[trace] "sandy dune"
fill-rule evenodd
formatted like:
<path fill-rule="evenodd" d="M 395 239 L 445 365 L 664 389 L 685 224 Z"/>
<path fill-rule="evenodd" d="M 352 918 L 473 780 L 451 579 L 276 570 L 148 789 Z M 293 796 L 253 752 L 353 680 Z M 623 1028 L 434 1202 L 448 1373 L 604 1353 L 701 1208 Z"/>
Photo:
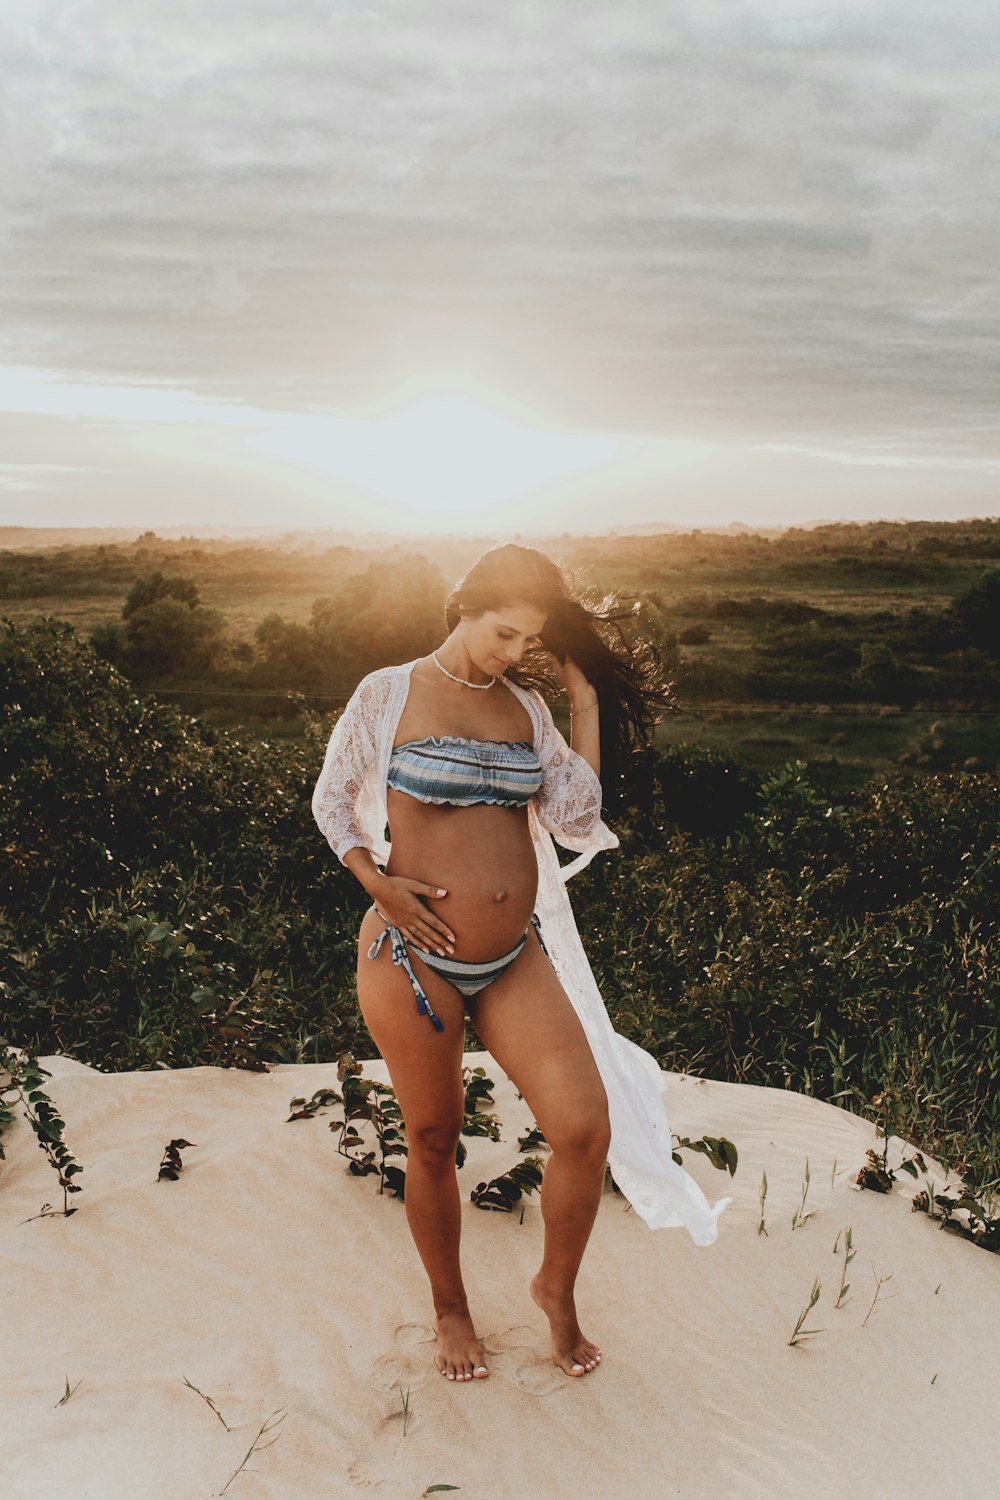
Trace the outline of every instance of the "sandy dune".
<path fill-rule="evenodd" d="M 788 1092 L 668 1075 L 667 1104 L 675 1133 L 728 1135 L 741 1151 L 735 1180 L 688 1152 L 684 1161 L 712 1200 L 732 1192 L 716 1245 L 698 1249 L 684 1230 L 650 1231 L 608 1185 L 577 1287 L 581 1326 L 605 1351 L 600 1368 L 573 1380 L 550 1363 L 545 1323 L 526 1290 L 541 1253 L 542 1223 L 536 1195 L 523 1216 L 483 1212 L 467 1200 L 472 1186 L 517 1161 L 516 1137 L 532 1119 L 488 1053 L 470 1054 L 494 1078 L 504 1140 L 470 1139 L 463 1169 L 463 1263 L 476 1325 L 490 1353 L 490 1379 L 452 1384 L 435 1371 L 427 1285 L 399 1202 L 347 1173 L 325 1114 L 286 1124 L 290 1099 L 336 1083 L 336 1066 L 275 1066 L 266 1076 L 204 1068 L 106 1075 L 59 1056 L 41 1060 L 82 1173 L 75 1215 L 27 1219 L 63 1195 L 19 1108 L 0 1168 L 4 1343 L 0 1488 L 5 1500 L 202 1500 L 220 1493 L 267 1419 L 285 1414 L 225 1493 L 241 1500 L 301 1500 L 370 1494 L 416 1500 L 430 1484 L 449 1484 L 471 1500 L 631 1497 L 918 1500 L 969 1490 L 989 1500 L 1000 1493 L 1000 1427 L 996 1395 L 1000 1346 L 1000 1260 L 909 1210 L 916 1184 L 905 1175 L 888 1198 L 851 1187 L 874 1127 L 834 1107 Z M 833 1243 L 848 1225 L 857 1251 L 847 1303 L 835 1310 L 841 1263 Z M 823 1290 L 808 1324 L 826 1330 L 799 1348 L 786 1343 L 817 1275 Z M 163 1149 L 174 1136 L 191 1140 L 180 1181 L 156 1180 Z M 792 1231 L 807 1156 L 814 1218 Z M 768 1173 L 767 1237 L 757 1234 L 760 1171 Z M 890 1276 L 865 1327 L 877 1273 Z M 184 1381 L 212 1398 L 231 1430 Z M 385 1079 L 384 1065 L 371 1062 L 364 1075 Z M 80 1389 L 60 1407 L 66 1379 Z M 401 1390 L 409 1393 L 404 1435 Z"/>

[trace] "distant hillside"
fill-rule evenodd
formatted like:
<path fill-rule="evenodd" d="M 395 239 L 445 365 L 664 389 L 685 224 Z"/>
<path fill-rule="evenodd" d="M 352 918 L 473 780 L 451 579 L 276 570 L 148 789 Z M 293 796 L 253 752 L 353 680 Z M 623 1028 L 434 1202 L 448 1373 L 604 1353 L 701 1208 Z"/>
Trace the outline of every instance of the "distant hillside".
<path fill-rule="evenodd" d="M 667 522 L 650 522 L 609 528 L 601 535 L 612 536 L 648 536 L 668 534 L 691 534 L 691 529 Z M 725 526 L 712 526 L 699 529 L 705 534 L 729 536 L 740 535 L 752 535 L 773 537 L 782 536 L 790 527 L 754 527 L 738 522 L 732 522 Z M 827 522 L 820 522 L 816 525 L 831 524 Z"/>

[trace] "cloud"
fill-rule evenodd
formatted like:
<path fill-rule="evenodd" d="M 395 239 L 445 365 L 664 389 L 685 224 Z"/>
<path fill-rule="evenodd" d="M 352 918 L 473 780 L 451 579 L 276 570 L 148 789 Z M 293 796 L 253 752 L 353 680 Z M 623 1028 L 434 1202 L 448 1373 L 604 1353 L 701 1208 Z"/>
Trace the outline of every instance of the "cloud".
<path fill-rule="evenodd" d="M 615 8 L 562 0 L 485 9 L 447 0 L 374 0 L 368 6 L 315 0 L 152 4 L 145 0 L 35 0 L 7 10 L 0 35 L 4 178 L 0 235 L 0 360 L 87 382 L 147 382 L 199 393 L 199 399 L 291 412 L 352 415 L 396 385 L 445 368 L 516 395 L 545 421 L 568 428 L 846 452 L 854 441 L 921 444 L 955 460 L 990 461 L 997 453 L 1000 81 L 993 7 L 967 0 L 945 10 L 924 0 L 847 0 L 836 8 L 806 0 L 757 0 L 746 5 L 623 0 Z"/>

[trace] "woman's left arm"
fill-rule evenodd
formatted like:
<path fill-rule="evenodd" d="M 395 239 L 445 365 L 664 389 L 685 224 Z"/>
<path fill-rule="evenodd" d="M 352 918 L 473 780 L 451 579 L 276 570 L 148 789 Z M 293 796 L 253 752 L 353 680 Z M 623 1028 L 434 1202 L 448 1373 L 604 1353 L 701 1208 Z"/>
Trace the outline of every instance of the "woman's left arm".
<path fill-rule="evenodd" d="M 580 704 L 572 721 L 574 746 L 568 744 L 555 725 L 547 703 L 535 689 L 531 690 L 540 711 L 539 735 L 536 748 L 543 771 L 543 782 L 536 797 L 535 807 L 540 823 L 565 847 L 589 856 L 598 849 L 617 847 L 619 840 L 601 820 L 602 793 L 599 775 L 599 708 L 587 708 L 588 703 L 596 705 L 596 694 L 580 675 L 580 682 L 574 682 L 571 701 Z"/>
<path fill-rule="evenodd" d="M 573 661 L 569 657 L 560 674 L 570 701 L 570 747 L 583 757 L 591 766 L 596 776 L 600 779 L 600 709 L 596 691 Z"/>

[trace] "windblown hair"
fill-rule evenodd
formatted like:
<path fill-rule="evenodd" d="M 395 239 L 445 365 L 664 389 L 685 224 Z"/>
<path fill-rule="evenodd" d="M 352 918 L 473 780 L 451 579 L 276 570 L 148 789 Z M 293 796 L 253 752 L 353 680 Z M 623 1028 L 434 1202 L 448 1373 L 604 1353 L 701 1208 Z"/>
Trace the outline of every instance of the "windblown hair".
<path fill-rule="evenodd" d="M 505 675 L 520 686 L 537 689 L 544 696 L 558 696 L 563 688 L 551 669 L 549 654 L 563 664 L 569 656 L 596 690 L 599 701 L 601 776 L 605 805 L 618 806 L 637 763 L 649 764 L 643 753 L 651 744 L 653 729 L 673 700 L 659 653 L 652 642 L 639 636 L 628 639 L 620 624 L 637 616 L 639 602 L 621 608 L 620 593 L 584 597 L 566 570 L 538 549 L 510 542 L 487 549 L 450 593 L 445 608 L 448 630 L 453 630 L 463 616 L 473 617 L 516 603 L 530 604 L 547 615 L 540 636 L 542 647 L 527 648 L 520 662 L 509 667 Z"/>

